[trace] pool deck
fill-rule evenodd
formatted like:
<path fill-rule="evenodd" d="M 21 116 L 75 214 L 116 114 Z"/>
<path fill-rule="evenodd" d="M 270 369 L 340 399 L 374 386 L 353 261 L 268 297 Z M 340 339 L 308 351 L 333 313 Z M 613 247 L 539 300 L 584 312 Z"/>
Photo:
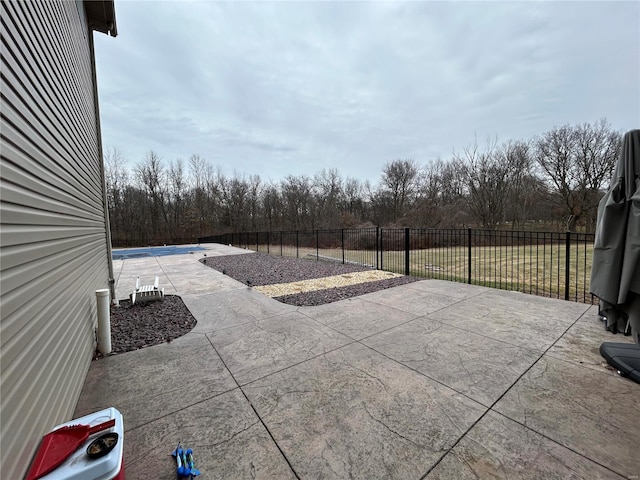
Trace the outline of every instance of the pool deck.
<path fill-rule="evenodd" d="M 640 385 L 617 375 L 597 353 L 602 341 L 632 343 L 630 338 L 605 332 L 595 306 L 436 280 L 425 280 L 321 306 L 299 307 L 282 304 L 198 262 L 204 252 L 195 254 L 115 260 L 118 299 L 127 298 L 138 274 L 148 284 L 157 274 L 166 294 L 179 294 L 198 322 L 192 332 L 171 342 L 93 361 L 76 409 L 77 417 L 114 405 L 124 415 L 124 461 L 127 479 L 176 479 L 175 460 L 169 455 L 179 442 L 193 450 L 202 479 L 415 479 L 538 478 L 640 479 Z M 206 255 L 252 254 L 237 248 L 208 243 Z"/>

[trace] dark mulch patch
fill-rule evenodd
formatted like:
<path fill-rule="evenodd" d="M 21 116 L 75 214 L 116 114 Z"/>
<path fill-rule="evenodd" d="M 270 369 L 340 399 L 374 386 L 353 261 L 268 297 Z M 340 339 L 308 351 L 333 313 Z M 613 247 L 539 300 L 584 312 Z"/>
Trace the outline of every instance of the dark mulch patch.
<path fill-rule="evenodd" d="M 137 304 L 132 306 L 130 300 L 120 300 L 120 306 L 111 306 L 111 330 L 112 354 L 122 353 L 170 341 L 187 333 L 193 329 L 197 322 L 179 296 L 167 295 L 163 300 Z"/>
<path fill-rule="evenodd" d="M 369 268 L 332 262 L 311 260 L 291 257 L 282 257 L 261 253 L 244 254 L 210 257 L 199 260 L 206 265 L 224 273 L 234 279 L 246 284 L 248 280 L 254 286 L 278 284 L 325 277 L 355 272 L 370 270 Z"/>
<path fill-rule="evenodd" d="M 414 282 L 422 279 L 419 278 L 404 276 L 394 278 L 371 282 L 310 292 L 274 297 L 274 299 L 286 304 L 298 306 L 315 306 L 342 300 L 372 292 Z"/>

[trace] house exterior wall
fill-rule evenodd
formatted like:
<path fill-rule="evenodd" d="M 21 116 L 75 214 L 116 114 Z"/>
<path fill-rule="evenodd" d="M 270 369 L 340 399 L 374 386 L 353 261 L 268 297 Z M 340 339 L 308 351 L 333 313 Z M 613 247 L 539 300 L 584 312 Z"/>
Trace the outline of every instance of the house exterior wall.
<path fill-rule="evenodd" d="M 19 2 L 2 0 L 0 7 L 2 52 L 0 182 L 0 443 L 0 478 L 22 478 L 27 470 L 42 436 L 54 426 L 71 419 L 95 349 L 95 329 L 97 325 L 96 289 L 108 288 L 109 266 L 106 221 L 103 196 L 103 170 L 97 109 L 93 40 L 82 2 Z"/>

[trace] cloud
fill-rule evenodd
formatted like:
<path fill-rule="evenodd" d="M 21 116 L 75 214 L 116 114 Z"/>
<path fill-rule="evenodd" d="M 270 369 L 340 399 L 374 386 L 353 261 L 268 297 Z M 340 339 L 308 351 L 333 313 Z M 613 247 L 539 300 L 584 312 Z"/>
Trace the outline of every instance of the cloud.
<path fill-rule="evenodd" d="M 128 2 L 117 2 L 118 38 L 95 35 L 104 144 L 119 147 L 135 164 L 151 148 L 168 160 L 198 153 L 222 168 L 279 180 L 289 174 L 312 175 L 323 168 L 337 168 L 342 175 L 377 181 L 384 163 L 397 158 L 413 158 L 421 163 L 447 156 L 478 138 L 497 135 L 500 140 L 525 139 L 565 123 L 592 122 L 606 116 L 615 128 L 630 129 L 640 125 L 640 6 L 633 2 Z"/>

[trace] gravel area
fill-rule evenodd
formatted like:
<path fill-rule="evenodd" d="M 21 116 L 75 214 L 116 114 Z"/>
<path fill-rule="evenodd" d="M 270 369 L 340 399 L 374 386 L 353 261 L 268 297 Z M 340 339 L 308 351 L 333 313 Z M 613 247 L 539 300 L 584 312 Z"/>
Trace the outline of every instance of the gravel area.
<path fill-rule="evenodd" d="M 325 277 L 354 272 L 366 271 L 370 269 L 353 265 L 288 257 L 275 256 L 263 253 L 244 254 L 210 257 L 199 260 L 206 265 L 224 273 L 234 279 L 244 283 L 249 283 L 256 286 L 278 284 Z"/>
<path fill-rule="evenodd" d="M 206 265 L 220 271 L 241 282 L 255 286 L 279 284 L 326 277 L 357 272 L 371 271 L 373 269 L 352 265 L 287 257 L 280 257 L 262 253 L 210 257 L 200 260 Z M 377 281 L 281 296 L 273 298 L 285 304 L 300 306 L 311 306 L 329 303 L 421 280 L 418 277 L 402 276 Z"/>
<path fill-rule="evenodd" d="M 195 327 L 196 321 L 179 296 L 166 295 L 164 300 L 137 304 L 132 306 L 130 300 L 120 300 L 120 306 L 111 308 L 112 354 L 118 354 L 170 341 L 187 333 Z M 200 260 L 206 265 L 222 272 L 234 279 L 252 286 L 269 285 L 301 281 L 358 272 L 371 271 L 369 268 L 330 262 L 283 257 L 278 257 L 261 253 L 210 257 Z M 299 306 L 313 306 L 337 301 L 420 280 L 415 277 L 401 276 L 387 279 L 275 297 L 274 299 L 287 304 Z"/>
<path fill-rule="evenodd" d="M 419 278 L 403 276 L 389 279 L 329 289 L 275 297 L 274 299 L 287 304 L 299 306 L 315 306 L 333 302 L 401 285 L 420 280 Z"/>
<path fill-rule="evenodd" d="M 110 311 L 111 327 L 112 354 L 122 353 L 170 341 L 187 333 L 193 329 L 197 322 L 180 297 L 172 295 L 166 295 L 162 301 L 155 301 L 144 303 L 138 303 L 132 306 L 130 300 L 121 300 L 119 306 L 112 306 Z M 96 352 L 96 357 L 101 356 Z"/>

